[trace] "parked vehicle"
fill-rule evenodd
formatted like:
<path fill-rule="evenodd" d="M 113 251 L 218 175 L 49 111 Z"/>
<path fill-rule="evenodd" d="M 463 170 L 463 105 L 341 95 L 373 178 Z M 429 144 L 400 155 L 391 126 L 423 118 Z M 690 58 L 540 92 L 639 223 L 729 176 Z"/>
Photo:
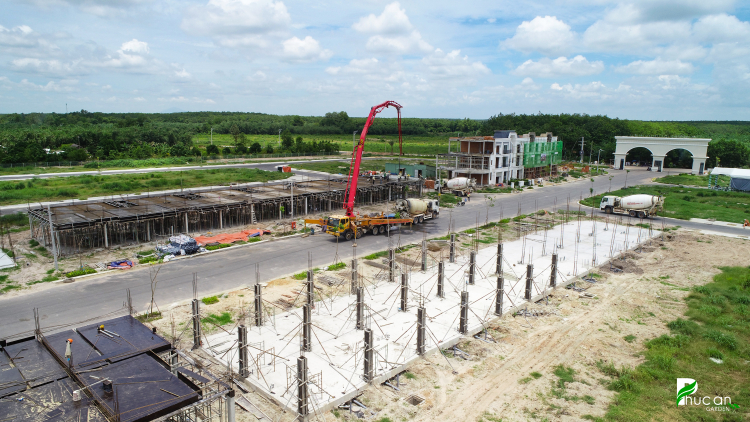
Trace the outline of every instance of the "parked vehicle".
<path fill-rule="evenodd" d="M 600 209 L 606 213 L 610 214 L 614 213 L 627 214 L 633 217 L 644 218 L 652 216 L 663 210 L 664 196 L 657 196 L 642 194 L 637 194 L 624 197 L 610 196 L 604 196 L 600 203 Z"/>
<path fill-rule="evenodd" d="M 470 193 L 474 191 L 476 187 L 476 182 L 474 179 L 463 177 L 458 177 L 448 180 L 443 180 L 443 185 L 441 188 L 441 193 L 449 193 L 453 194 L 457 196 L 466 196 Z"/>

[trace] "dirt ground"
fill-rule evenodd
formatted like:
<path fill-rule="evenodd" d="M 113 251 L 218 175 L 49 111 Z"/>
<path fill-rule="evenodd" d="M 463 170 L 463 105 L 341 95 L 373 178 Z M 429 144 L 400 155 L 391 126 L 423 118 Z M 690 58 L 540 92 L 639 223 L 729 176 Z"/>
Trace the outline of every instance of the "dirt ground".
<path fill-rule="evenodd" d="M 612 272 L 608 263 L 595 272 L 597 283 L 579 282 L 586 289 L 585 294 L 569 289 L 558 289 L 549 296 L 549 303 L 541 302 L 530 308 L 543 316 L 529 317 L 507 315 L 491 325 L 488 333 L 497 343 L 468 338 L 457 346 L 470 356 L 465 360 L 448 353 L 430 355 L 413 365 L 400 378 L 400 392 L 382 385 L 370 386 L 359 399 L 368 407 L 364 417 L 369 420 L 414 421 L 454 420 L 475 421 L 581 420 L 584 415 L 602 417 L 615 395 L 605 387 L 610 379 L 597 368 L 600 363 L 632 367 L 643 362 L 643 343 L 667 332 L 666 323 L 682 315 L 685 309 L 683 298 L 690 287 L 707 283 L 720 267 L 744 262 L 750 254 L 750 241 L 707 235 L 680 229 L 645 244 L 642 251 L 632 251 L 613 263 L 624 272 Z M 217 304 L 204 306 L 203 313 L 231 312 L 235 325 L 252 306 L 253 291 L 244 289 L 226 293 Z M 189 304 L 183 304 L 162 312 L 166 317 L 151 323 L 170 338 L 173 322 L 183 348 L 189 348 Z M 339 271 L 321 271 L 315 274 L 322 297 L 347 294 L 351 271 L 349 267 Z M 264 290 L 264 298 L 272 303 L 278 299 L 301 302 L 302 281 L 287 277 L 270 282 Z M 273 420 L 291 421 L 294 417 L 256 394 L 246 393 L 247 398 Z M 358 265 L 366 280 L 382 281 L 385 271 L 380 258 Z M 357 415 L 338 409 L 317 416 L 319 421 L 355 420 Z M 555 371 L 560 364 L 564 370 L 572 369 L 572 379 L 561 388 Z M 419 248 L 400 254 L 399 262 L 413 261 L 418 257 Z M 202 360 L 220 374 L 224 368 L 204 355 Z M 256 421 L 250 413 L 238 409 L 238 421 Z M 418 406 L 406 400 L 415 394 L 425 400 Z M 338 279 L 341 284 L 330 286 L 320 280 Z M 431 254 L 440 254 L 441 247 L 432 247 Z"/>

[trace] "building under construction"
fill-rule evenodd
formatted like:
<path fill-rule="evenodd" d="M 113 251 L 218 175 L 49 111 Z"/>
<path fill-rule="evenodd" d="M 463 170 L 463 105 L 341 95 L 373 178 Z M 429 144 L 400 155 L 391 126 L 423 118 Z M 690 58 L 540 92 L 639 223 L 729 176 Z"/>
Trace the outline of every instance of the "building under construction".
<path fill-rule="evenodd" d="M 319 212 L 335 212 L 342 208 L 346 187 L 346 178 L 327 178 L 329 179 L 295 181 L 291 179 L 279 182 L 253 183 L 222 188 L 191 189 L 175 193 L 117 196 L 110 199 L 48 208 L 32 208 L 28 210 L 32 237 L 42 244 L 58 251 L 58 255 L 67 255 L 97 248 L 105 248 L 160 240 L 180 233 L 187 234 L 248 225 L 263 221 L 293 218 Z M 418 178 L 406 178 L 399 180 L 388 180 L 359 177 L 356 205 L 376 204 L 422 195 L 423 180 Z M 51 237 L 54 232 L 54 249 Z"/>

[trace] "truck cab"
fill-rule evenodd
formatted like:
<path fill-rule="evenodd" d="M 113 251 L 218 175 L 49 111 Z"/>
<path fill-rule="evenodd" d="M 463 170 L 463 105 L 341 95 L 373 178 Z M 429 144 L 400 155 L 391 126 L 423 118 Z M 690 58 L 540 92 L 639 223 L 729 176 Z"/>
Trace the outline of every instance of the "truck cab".
<path fill-rule="evenodd" d="M 606 211 L 611 210 L 617 207 L 620 207 L 620 197 L 614 196 L 605 196 L 601 198 L 600 206 L 600 210 Z"/>

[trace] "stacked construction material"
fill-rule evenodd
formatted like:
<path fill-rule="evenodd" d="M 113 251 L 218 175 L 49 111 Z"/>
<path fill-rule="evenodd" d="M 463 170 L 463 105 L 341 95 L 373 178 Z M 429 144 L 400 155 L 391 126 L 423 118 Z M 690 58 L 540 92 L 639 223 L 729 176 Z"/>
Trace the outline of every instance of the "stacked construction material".
<path fill-rule="evenodd" d="M 170 243 L 164 246 L 157 246 L 156 250 L 167 255 L 188 255 L 193 254 L 199 251 L 200 247 L 192 237 L 185 235 L 180 235 L 176 236 L 173 236 L 169 238 Z"/>

